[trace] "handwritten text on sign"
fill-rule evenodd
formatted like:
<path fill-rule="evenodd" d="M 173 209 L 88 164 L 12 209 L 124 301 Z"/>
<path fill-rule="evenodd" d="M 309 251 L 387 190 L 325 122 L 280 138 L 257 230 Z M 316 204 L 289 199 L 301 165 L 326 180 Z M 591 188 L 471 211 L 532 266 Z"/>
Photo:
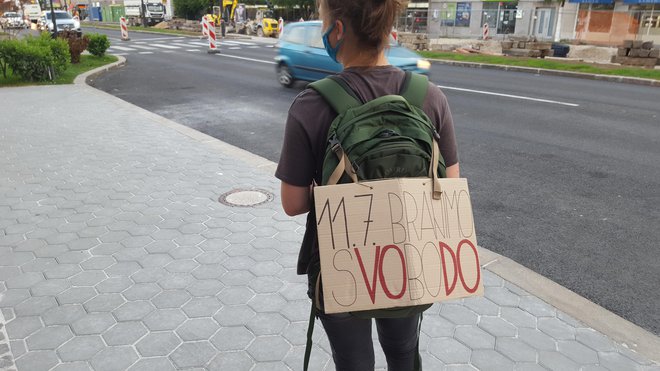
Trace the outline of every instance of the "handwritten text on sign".
<path fill-rule="evenodd" d="M 326 313 L 336 313 L 422 304 L 475 295 L 480 295 L 483 291 L 471 203 L 466 179 L 441 179 L 442 198 L 433 200 L 431 182 L 425 178 L 404 178 L 387 180 L 316 187 L 314 191 L 325 308 Z"/>

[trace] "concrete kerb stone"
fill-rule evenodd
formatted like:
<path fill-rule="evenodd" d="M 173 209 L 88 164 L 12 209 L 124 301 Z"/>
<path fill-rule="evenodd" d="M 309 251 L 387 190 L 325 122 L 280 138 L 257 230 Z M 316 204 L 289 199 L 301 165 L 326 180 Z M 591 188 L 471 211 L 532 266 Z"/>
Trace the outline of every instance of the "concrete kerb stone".
<path fill-rule="evenodd" d="M 561 311 L 642 355 L 656 362 L 660 362 L 660 338 L 545 277 L 519 264 L 512 260 L 480 246 L 479 251 L 482 267 L 511 283 L 518 286 Z M 229 144 L 136 106 L 86 84 L 87 78 L 103 72 L 111 68 L 115 68 L 125 63 L 125 59 L 121 56 L 119 61 L 113 64 L 90 71 L 76 79 L 74 83 L 95 94 L 103 95 L 107 99 L 118 105 L 155 121 L 162 125 L 173 129 L 210 147 L 226 156 L 235 158 L 243 161 L 266 173 L 273 174 L 277 164 L 271 161 Z"/>
<path fill-rule="evenodd" d="M 6 321 L 2 312 L 0 309 L 0 370 L 15 370 L 14 363 L 14 357 L 12 353 L 11 348 L 9 341 L 9 337 L 6 330 Z M 5 294 L 0 294 L 0 303 L 4 295 Z"/>
<path fill-rule="evenodd" d="M 541 75 L 557 76 L 597 80 L 623 83 L 656 87 L 660 87 L 660 80 L 647 79 L 621 76 L 615 76 L 599 74 L 593 74 L 578 72 L 554 70 L 540 68 L 500 65 L 472 62 L 456 61 L 440 59 L 428 59 L 431 61 L 447 65 L 473 68 L 492 69 L 518 72 L 531 73 Z"/>

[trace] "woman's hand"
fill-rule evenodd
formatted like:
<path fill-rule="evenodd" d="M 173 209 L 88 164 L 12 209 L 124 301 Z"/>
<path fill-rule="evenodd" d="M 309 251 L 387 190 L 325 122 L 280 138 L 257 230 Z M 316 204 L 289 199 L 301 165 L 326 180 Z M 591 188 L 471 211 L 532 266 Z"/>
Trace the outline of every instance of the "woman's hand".
<path fill-rule="evenodd" d="M 460 178 L 460 173 L 459 164 L 457 163 L 453 165 L 446 168 L 446 174 L 447 178 Z"/>

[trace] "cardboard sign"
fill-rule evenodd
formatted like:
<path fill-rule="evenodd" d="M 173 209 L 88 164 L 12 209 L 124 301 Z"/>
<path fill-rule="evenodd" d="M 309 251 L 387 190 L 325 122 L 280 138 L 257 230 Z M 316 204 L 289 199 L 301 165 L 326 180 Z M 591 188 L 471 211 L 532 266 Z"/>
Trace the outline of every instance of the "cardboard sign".
<path fill-rule="evenodd" d="M 428 178 L 401 178 L 394 179 L 316 187 L 314 190 L 325 309 L 326 313 L 336 313 L 423 304 L 483 294 L 483 287 L 470 197 L 466 179 L 441 179 L 442 198 L 435 200 L 432 196 L 432 184 Z"/>

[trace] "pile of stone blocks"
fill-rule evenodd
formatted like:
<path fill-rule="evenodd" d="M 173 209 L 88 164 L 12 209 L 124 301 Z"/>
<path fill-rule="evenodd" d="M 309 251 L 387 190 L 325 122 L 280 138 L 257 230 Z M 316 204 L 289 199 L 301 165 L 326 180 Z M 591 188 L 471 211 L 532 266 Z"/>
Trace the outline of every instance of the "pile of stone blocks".
<path fill-rule="evenodd" d="M 630 66 L 640 66 L 649 68 L 653 68 L 657 65 L 660 65 L 660 49 L 654 47 L 653 41 L 625 40 L 622 46 L 618 48 L 617 55 L 613 56 L 611 60 L 612 63 L 617 63 Z"/>
<path fill-rule="evenodd" d="M 189 20 L 177 18 L 171 20 L 167 22 L 167 28 L 172 29 L 189 31 L 196 32 L 201 32 L 201 28 L 202 28 L 200 20 Z M 220 29 L 216 26 L 216 32 Z"/>
<path fill-rule="evenodd" d="M 410 49 L 415 50 L 429 50 L 429 40 L 427 34 L 417 33 L 398 33 L 397 40 L 404 46 Z"/>
<path fill-rule="evenodd" d="M 502 54 L 509 56 L 522 57 L 543 58 L 547 56 L 552 56 L 554 53 L 551 42 L 538 41 L 535 37 L 510 37 L 509 40 L 501 41 Z"/>

